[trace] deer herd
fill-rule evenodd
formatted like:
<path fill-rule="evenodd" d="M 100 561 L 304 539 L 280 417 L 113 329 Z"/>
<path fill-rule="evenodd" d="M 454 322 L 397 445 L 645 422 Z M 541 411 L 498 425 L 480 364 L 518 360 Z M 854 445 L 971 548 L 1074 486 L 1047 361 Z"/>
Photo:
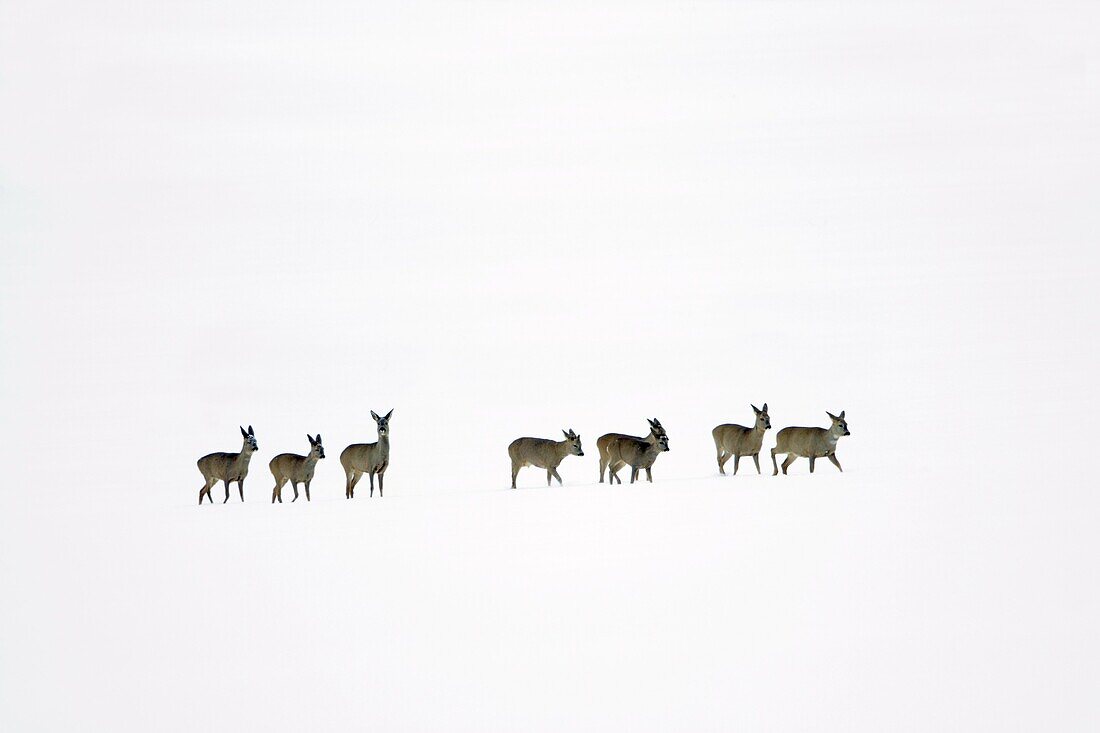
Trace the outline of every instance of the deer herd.
<path fill-rule="evenodd" d="M 652 466 L 660 454 L 669 450 L 668 434 L 658 419 L 647 420 L 651 431 L 644 437 L 615 433 L 605 434 L 596 440 L 599 457 L 599 482 L 604 483 L 605 471 L 609 483 L 622 482 L 617 473 L 625 466 L 630 467 L 630 482 L 634 483 L 644 468 L 647 481 L 652 482 Z M 777 433 L 775 446 L 771 450 L 773 475 L 784 474 L 798 457 L 809 459 L 809 471 L 813 473 L 816 459 L 825 457 L 842 472 L 835 447 L 841 437 L 850 435 L 844 412 L 837 415 L 827 413 L 831 427 L 787 427 Z M 556 467 L 569 455 L 584 456 L 580 436 L 571 429 L 563 432 L 564 440 L 524 437 L 515 440 L 507 447 L 511 465 L 511 488 L 515 489 L 519 469 L 530 466 L 546 470 L 548 487 L 554 479 L 563 484 Z M 340 459 L 346 478 L 345 498 L 354 498 L 355 487 L 364 474 L 369 476 L 371 497 L 377 475 L 379 495 L 382 496 L 384 476 L 389 464 L 389 424 L 393 409 L 383 416 L 370 412 L 377 425 L 378 442 L 350 445 L 341 452 Z M 215 452 L 198 459 L 198 467 L 205 480 L 199 494 L 199 505 L 206 499 L 213 503 L 211 490 L 219 481 L 225 484 L 224 504 L 230 498 L 230 483 L 237 482 L 240 499 L 244 501 L 244 484 L 252 454 L 259 450 L 252 425 L 247 430 L 242 426 L 243 445 L 238 453 Z M 724 476 L 726 462 L 733 457 L 733 474 L 737 473 L 740 457 L 751 456 L 759 475 L 760 471 L 759 455 L 765 432 L 772 427 L 765 402 L 760 409 L 751 404 L 755 417 L 752 427 L 735 424 L 721 424 L 712 430 L 719 471 Z M 310 502 L 310 488 L 317 462 L 325 458 L 321 435 L 306 435 L 311 449 L 306 456 L 286 452 L 275 456 L 268 465 L 275 482 L 271 501 L 282 503 L 282 488 L 290 481 L 294 493 L 293 502 L 299 498 L 298 484 L 303 484 L 306 500 Z M 786 456 L 781 465 L 775 459 L 782 454 Z"/>

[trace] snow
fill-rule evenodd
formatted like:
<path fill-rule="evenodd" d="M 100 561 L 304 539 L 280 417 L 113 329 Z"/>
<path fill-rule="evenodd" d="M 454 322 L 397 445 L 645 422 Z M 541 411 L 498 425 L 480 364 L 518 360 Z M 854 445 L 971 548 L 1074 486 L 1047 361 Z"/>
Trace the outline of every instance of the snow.
<path fill-rule="evenodd" d="M 0 730 L 644 730 L 1096 730 L 1098 723 L 1097 497 L 1089 447 L 1098 400 L 1095 289 L 1100 103 L 1093 92 L 1098 10 L 1089 4 L 867 3 L 609 4 L 231 3 L 5 3 L 0 18 L 0 124 L 0 441 L 5 477 L 0 523 Z M 655 462 L 653 484 L 597 484 L 596 437 L 611 430 L 642 435 L 654 416 L 668 428 L 671 449 Z M 770 476 L 775 431 L 789 425 L 828 425 L 825 411 L 845 411 L 852 433 L 836 449 L 845 471 L 799 459 L 788 476 Z M 371 412 L 394 409 L 385 497 L 346 499 L 338 455 L 346 444 L 376 440 Z M 253 424 L 260 445 L 244 487 L 247 501 L 197 506 L 200 455 L 240 447 L 239 425 Z M 555 437 L 573 427 L 587 454 L 562 461 L 563 488 L 526 468 L 511 491 L 507 444 L 520 435 Z M 737 476 L 718 477 L 710 429 L 724 421 L 745 424 L 766 400 L 772 419 L 758 474 L 746 458 Z M 310 501 L 271 506 L 270 457 L 307 450 L 306 432 L 325 436 Z"/>

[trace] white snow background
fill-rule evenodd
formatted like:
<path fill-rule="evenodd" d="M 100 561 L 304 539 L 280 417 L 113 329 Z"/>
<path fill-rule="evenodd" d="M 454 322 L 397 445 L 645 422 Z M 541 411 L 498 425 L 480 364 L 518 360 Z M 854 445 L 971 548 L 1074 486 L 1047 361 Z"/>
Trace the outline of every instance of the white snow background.
<path fill-rule="evenodd" d="M 1097 247 L 1100 230 L 1100 10 L 1095 3 L 693 2 L 5 2 L 0 5 L 0 726 L 3 731 L 372 731 L 1095 730 L 1100 726 L 1097 561 Z M 846 410 L 852 433 L 837 449 L 846 472 L 797 461 L 790 476 L 717 476 L 710 430 L 767 401 L 774 426 L 827 424 L 825 411 Z M 644 432 L 646 417 L 660 417 L 671 437 L 650 484 L 598 485 L 595 439 L 606 431 Z M 376 438 L 369 411 L 395 409 L 386 497 L 343 499 L 342 447 Z M 260 444 L 240 501 L 197 507 L 200 455 L 240 447 L 238 425 L 254 424 Z M 556 437 L 564 427 L 581 433 L 587 456 L 563 462 L 561 489 L 530 468 L 511 492 L 506 445 L 518 435 Z M 312 502 L 271 506 L 268 461 L 279 452 L 306 452 L 306 432 L 322 434 L 329 458 L 318 467 Z"/>

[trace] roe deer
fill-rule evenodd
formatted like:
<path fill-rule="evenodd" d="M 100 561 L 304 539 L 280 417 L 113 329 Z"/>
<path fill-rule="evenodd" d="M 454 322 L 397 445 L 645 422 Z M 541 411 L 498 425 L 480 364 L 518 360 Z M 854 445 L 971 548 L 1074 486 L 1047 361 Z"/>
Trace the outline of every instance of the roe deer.
<path fill-rule="evenodd" d="M 368 474 L 370 478 L 370 496 L 373 496 L 375 474 L 378 474 L 379 493 L 382 498 L 384 474 L 388 467 L 390 450 L 388 424 L 393 412 L 392 408 L 384 417 L 380 417 L 372 409 L 371 414 L 377 425 L 378 439 L 377 443 L 349 445 L 341 454 L 340 459 L 346 475 L 346 499 L 354 498 L 354 489 L 363 474 Z"/>
<path fill-rule="evenodd" d="M 648 474 L 650 469 L 658 454 L 669 450 L 667 434 L 657 437 L 655 442 L 627 436 L 618 437 L 609 442 L 608 447 L 609 463 L 608 467 L 609 483 L 617 481 L 621 484 L 621 480 L 617 475 L 617 471 L 623 466 L 628 464 L 631 468 L 631 475 L 630 484 L 635 482 L 641 469 L 645 468 Z M 651 476 L 648 480 L 652 482 Z"/>
<path fill-rule="evenodd" d="M 272 503 L 278 502 L 282 504 L 281 491 L 287 481 L 291 481 L 294 492 L 294 502 L 299 498 L 298 486 L 299 482 L 304 483 L 306 499 L 310 502 L 310 486 L 314 473 L 317 461 L 325 458 L 325 453 L 323 448 L 320 433 L 314 438 L 307 434 L 311 449 L 308 455 L 304 456 L 288 453 L 281 454 L 272 459 L 269 466 L 275 480 L 275 486 L 272 495 Z"/>
<path fill-rule="evenodd" d="M 788 427 L 779 431 L 776 437 L 776 445 L 771 451 L 774 470 L 773 475 L 778 475 L 779 467 L 776 462 L 776 454 L 786 453 L 787 457 L 782 464 L 782 470 L 785 476 L 789 466 L 799 457 L 808 457 L 810 464 L 810 473 L 814 472 L 815 458 L 826 457 L 842 472 L 841 465 L 835 455 L 836 445 L 840 437 L 851 435 L 845 419 L 845 411 L 838 416 L 826 413 L 832 422 L 831 428 L 809 427 Z"/>
<path fill-rule="evenodd" d="M 238 453 L 215 452 L 200 458 L 197 463 L 205 481 L 199 495 L 199 504 L 202 504 L 204 496 L 212 503 L 211 489 L 219 481 L 225 481 L 225 503 L 229 500 L 230 482 L 237 481 L 241 500 L 243 503 L 243 481 L 247 475 L 251 455 L 259 449 L 251 424 L 247 431 L 242 427 L 240 428 L 243 438 L 242 450 Z"/>
<path fill-rule="evenodd" d="M 645 438 L 615 433 L 606 434 L 597 439 L 597 447 L 600 457 L 600 483 L 604 483 L 604 470 L 612 466 L 609 450 L 612 443 L 619 439 L 626 438 L 656 444 L 661 437 L 665 437 L 665 446 L 664 450 L 668 450 L 667 443 L 667 432 L 656 418 L 648 421 L 651 428 L 650 434 Z M 652 460 L 646 465 L 642 466 L 646 471 L 648 481 L 652 482 L 651 472 Z M 612 473 L 618 470 L 625 464 L 621 463 L 611 468 Z M 656 459 L 656 453 L 652 458 Z"/>
<path fill-rule="evenodd" d="M 516 489 L 516 478 L 521 467 L 530 466 L 547 469 L 547 484 L 551 486 L 551 479 L 556 478 L 562 486 L 562 480 L 556 468 L 567 455 L 584 456 L 579 436 L 571 428 L 568 432 L 563 430 L 565 441 L 528 437 L 522 437 L 515 440 L 508 446 L 512 469 L 512 489 Z"/>
<path fill-rule="evenodd" d="M 712 436 L 716 445 L 718 466 L 721 474 L 725 475 L 724 466 L 732 455 L 734 459 L 733 475 L 737 473 L 740 456 L 752 456 L 759 475 L 760 473 L 759 455 L 765 431 L 771 428 L 767 402 L 763 404 L 763 408 L 759 409 L 750 404 L 755 414 L 755 423 L 753 428 L 732 424 L 719 425 L 712 430 Z"/>

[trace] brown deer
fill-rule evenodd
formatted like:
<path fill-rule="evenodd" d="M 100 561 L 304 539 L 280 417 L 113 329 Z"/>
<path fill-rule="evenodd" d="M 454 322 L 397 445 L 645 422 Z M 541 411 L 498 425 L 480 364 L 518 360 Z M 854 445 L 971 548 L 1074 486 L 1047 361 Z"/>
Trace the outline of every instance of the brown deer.
<path fill-rule="evenodd" d="M 752 456 L 759 475 L 760 473 L 759 455 L 765 431 L 772 428 L 768 414 L 768 404 L 764 403 L 763 408 L 759 409 L 750 404 L 755 414 L 755 426 L 751 428 L 735 424 L 724 424 L 713 428 L 712 435 L 716 446 L 718 466 L 721 474 L 725 475 L 724 466 L 731 456 L 734 458 L 733 474 L 736 475 L 740 457 L 745 455 Z"/>
<path fill-rule="evenodd" d="M 826 457 L 842 472 L 842 468 L 835 454 L 836 445 L 840 437 L 851 435 L 845 419 L 845 411 L 838 416 L 826 413 L 832 422 L 831 428 L 809 427 L 788 427 L 779 431 L 776 437 L 776 445 L 771 451 L 774 470 L 773 475 L 778 475 L 779 469 L 775 456 L 786 452 L 787 456 L 782 465 L 782 470 L 785 476 L 789 466 L 799 457 L 808 457 L 810 464 L 810 472 L 813 473 L 816 458 Z"/>
<path fill-rule="evenodd" d="M 294 497 L 292 502 L 299 498 L 298 483 L 304 483 L 306 499 L 310 502 L 310 486 L 314 473 L 317 461 L 325 458 L 325 453 L 323 448 L 320 433 L 314 438 L 307 434 L 311 449 L 306 456 L 288 453 L 281 454 L 272 459 L 269 466 L 275 480 L 275 484 L 272 495 L 272 503 L 278 502 L 282 503 L 281 492 L 284 485 L 290 480 L 294 491 Z"/>
<path fill-rule="evenodd" d="M 599 482 L 603 484 L 605 468 L 611 468 L 610 446 L 613 442 L 622 438 L 627 438 L 656 444 L 661 437 L 665 437 L 665 450 L 667 450 L 667 434 L 658 419 L 648 420 L 651 429 L 650 434 L 644 439 L 636 436 L 614 433 L 606 434 L 597 439 L 597 447 L 600 457 L 600 473 Z M 652 482 L 651 470 L 652 460 L 648 465 L 642 466 L 646 471 L 648 481 Z M 622 462 L 610 470 L 614 473 L 622 467 Z M 656 459 L 656 453 L 652 458 Z"/>
<path fill-rule="evenodd" d="M 629 436 L 621 436 L 610 441 L 607 446 L 609 483 L 622 483 L 616 472 L 623 466 L 628 464 L 631 468 L 631 475 L 630 484 L 635 482 L 641 469 L 646 469 L 648 477 L 650 468 L 660 453 L 669 450 L 668 439 L 667 435 L 659 435 L 652 443 L 648 440 Z M 651 475 L 647 480 L 652 482 Z"/>
<path fill-rule="evenodd" d="M 562 441 L 529 437 L 522 437 L 515 440 L 508 446 L 508 453 L 511 460 L 512 474 L 512 489 L 516 489 L 516 480 L 519 470 L 527 465 L 547 469 L 547 485 L 551 486 L 551 479 L 556 478 L 562 486 L 562 480 L 557 471 L 557 467 L 567 455 L 584 456 L 579 436 L 571 429 L 562 431 L 566 439 Z"/>
<path fill-rule="evenodd" d="M 377 425 L 378 439 L 376 443 L 349 445 L 341 454 L 340 459 L 346 475 L 346 499 L 354 498 L 354 489 L 363 474 L 368 474 L 370 478 L 370 496 L 373 496 L 375 474 L 378 475 L 379 494 L 382 498 L 384 474 L 388 467 L 390 451 L 389 431 L 388 425 L 394 409 L 391 409 L 383 418 L 371 410 L 371 415 Z"/>
<path fill-rule="evenodd" d="M 198 459 L 197 465 L 204 478 L 204 484 L 199 493 L 199 504 L 202 504 L 204 496 L 212 503 L 211 489 L 219 481 L 225 481 L 225 497 L 223 504 L 229 500 L 230 482 L 237 481 L 241 500 L 243 503 L 243 482 L 248 473 L 249 464 L 252 454 L 258 450 L 258 445 L 251 424 L 247 431 L 240 427 L 243 438 L 242 450 L 238 453 L 215 452 Z"/>

